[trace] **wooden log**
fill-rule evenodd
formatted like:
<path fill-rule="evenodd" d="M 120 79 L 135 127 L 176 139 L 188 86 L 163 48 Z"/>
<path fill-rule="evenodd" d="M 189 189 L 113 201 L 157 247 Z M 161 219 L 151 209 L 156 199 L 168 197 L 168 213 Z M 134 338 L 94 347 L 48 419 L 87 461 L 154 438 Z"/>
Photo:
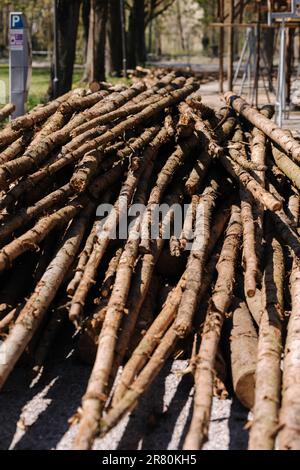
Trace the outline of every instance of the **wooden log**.
<path fill-rule="evenodd" d="M 226 102 L 238 113 L 263 132 L 295 161 L 300 163 L 300 143 L 293 138 L 292 136 L 287 134 L 283 129 L 279 128 L 276 124 L 250 105 L 243 99 L 231 92 L 225 93 Z"/>
<path fill-rule="evenodd" d="M 244 302 L 238 301 L 233 312 L 233 325 L 230 338 L 231 358 L 231 367 L 234 392 L 242 404 L 248 409 L 252 409 L 254 402 L 255 376 L 257 357 L 257 334 L 247 306 Z"/>

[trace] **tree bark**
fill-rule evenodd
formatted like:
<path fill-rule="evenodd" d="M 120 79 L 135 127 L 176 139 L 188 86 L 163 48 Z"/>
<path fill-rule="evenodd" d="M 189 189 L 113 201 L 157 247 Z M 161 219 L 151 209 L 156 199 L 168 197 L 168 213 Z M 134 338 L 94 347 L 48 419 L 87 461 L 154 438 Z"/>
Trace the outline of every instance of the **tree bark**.
<path fill-rule="evenodd" d="M 289 28 L 288 30 L 287 41 L 287 47 L 286 68 L 286 100 L 288 105 L 290 105 L 291 93 L 291 82 L 293 70 L 294 56 L 294 47 L 295 29 L 293 28 Z"/>
<path fill-rule="evenodd" d="M 183 29 L 182 18 L 181 10 L 179 1 L 178 0 L 176 5 L 177 13 L 177 19 L 178 27 L 180 34 L 180 35 L 181 48 L 184 52 L 186 48 L 185 45 L 185 41 Z"/>
<path fill-rule="evenodd" d="M 73 73 L 76 51 L 76 43 L 81 0 L 76 0 L 72 1 L 68 0 L 58 0 L 57 4 L 58 12 L 58 56 L 58 76 L 59 80 L 58 85 L 58 95 L 60 96 L 72 89 Z"/>
<path fill-rule="evenodd" d="M 263 28 L 262 33 L 262 51 L 266 62 L 267 68 L 267 73 L 268 87 L 270 92 L 274 92 L 273 82 L 274 64 L 273 66 L 274 54 L 274 42 L 275 32 L 274 28 Z M 262 22 L 267 22 L 267 17 L 266 13 L 263 13 L 262 18 Z"/>
<path fill-rule="evenodd" d="M 224 27 L 220 27 L 219 38 L 219 92 L 222 93 L 224 92 L 224 44 L 225 34 Z M 224 0 L 219 0 L 219 19 L 221 23 L 224 23 Z"/>
<path fill-rule="evenodd" d="M 109 12 L 108 31 L 108 35 L 110 54 L 110 70 L 111 74 L 121 77 L 122 75 L 122 59 L 123 61 L 122 52 L 122 33 L 121 14 L 121 10 L 119 7 L 119 0 L 117 2 L 114 0 L 109 0 Z"/>
<path fill-rule="evenodd" d="M 128 64 L 130 68 L 135 68 L 137 64 L 145 64 L 146 60 L 146 52 L 145 29 L 145 0 L 134 0 L 133 5 L 131 9 L 129 18 L 128 45 Z"/>
<path fill-rule="evenodd" d="M 89 27 L 88 49 L 86 67 L 86 76 L 89 83 L 96 81 L 105 81 L 105 57 L 106 35 L 106 30 L 108 14 L 108 0 L 91 0 L 90 20 Z"/>
<path fill-rule="evenodd" d="M 87 60 L 88 45 L 89 31 L 89 26 L 90 10 L 91 4 L 90 0 L 83 0 L 82 11 L 83 34 L 83 38 L 84 42 L 83 47 L 83 53 L 85 64 Z M 84 77 L 85 80 L 88 77 Z"/>
<path fill-rule="evenodd" d="M 152 53 L 153 39 L 153 17 L 155 5 L 155 0 L 150 0 L 150 4 L 149 8 L 150 8 L 149 16 L 149 20 L 148 24 L 149 26 L 148 49 L 148 53 Z"/>
<path fill-rule="evenodd" d="M 227 70 L 228 78 L 228 90 L 232 90 L 233 84 L 233 77 L 234 45 L 234 31 L 233 26 L 229 26 L 228 29 L 228 72 Z M 233 24 L 234 20 L 234 1 L 230 0 L 229 5 L 229 18 L 228 20 L 230 24 Z"/>

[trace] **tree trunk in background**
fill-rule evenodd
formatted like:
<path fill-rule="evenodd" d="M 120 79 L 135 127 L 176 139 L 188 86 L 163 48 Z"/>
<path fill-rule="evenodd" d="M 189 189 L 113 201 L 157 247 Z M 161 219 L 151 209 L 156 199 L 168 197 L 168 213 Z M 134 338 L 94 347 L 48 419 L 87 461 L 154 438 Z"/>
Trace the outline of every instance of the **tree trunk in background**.
<path fill-rule="evenodd" d="M 145 0 L 134 0 L 133 5 L 130 12 L 129 20 L 128 43 L 128 64 L 130 68 L 135 68 L 138 63 L 144 65 L 146 61 L 146 52 L 145 29 Z"/>
<path fill-rule="evenodd" d="M 223 27 L 220 28 L 219 37 L 219 92 L 222 93 L 224 92 L 224 40 L 225 36 Z M 222 24 L 224 21 L 224 0 L 219 0 L 219 20 Z"/>
<path fill-rule="evenodd" d="M 5 47 L 4 32 L 4 14 L 3 10 L 1 11 L 0 12 L 0 58 L 2 58 L 4 54 Z"/>
<path fill-rule="evenodd" d="M 179 0 L 177 0 L 176 4 L 176 8 L 178 28 L 180 33 L 180 39 L 181 47 L 182 51 L 185 51 L 186 48 L 184 35 L 183 30 L 182 21 L 181 10 Z"/>
<path fill-rule="evenodd" d="M 273 70 L 274 50 L 275 32 L 274 28 L 262 28 L 262 55 L 267 67 L 268 87 L 270 92 L 273 92 L 274 90 L 272 79 L 273 77 Z M 262 22 L 265 23 L 267 22 L 267 14 L 264 13 L 262 17 Z"/>
<path fill-rule="evenodd" d="M 137 57 L 138 63 L 146 64 L 147 56 L 146 52 L 145 29 L 145 0 L 135 0 L 136 17 L 137 49 Z"/>
<path fill-rule="evenodd" d="M 61 95 L 67 92 L 72 88 L 73 72 L 76 54 L 76 43 L 80 9 L 81 0 L 58 0 L 57 4 L 58 12 L 58 76 L 59 80 L 58 85 L 58 94 Z"/>
<path fill-rule="evenodd" d="M 148 53 L 152 53 L 153 44 L 153 17 L 155 2 L 155 0 L 150 0 L 150 4 L 149 9 L 150 7 L 149 22 L 149 30 L 148 47 Z"/>
<path fill-rule="evenodd" d="M 105 80 L 105 57 L 106 35 L 106 30 L 108 14 L 108 0 L 91 0 L 88 46 L 86 69 L 86 75 L 88 82 L 99 81 Z"/>
<path fill-rule="evenodd" d="M 2 5 L 0 0 L 0 7 L 1 5 L 0 12 L 0 57 L 7 58 L 9 54 L 8 40 L 9 18 L 9 13 L 12 9 L 10 4 L 6 4 Z"/>
<path fill-rule="evenodd" d="M 135 29 L 134 12 L 134 8 L 132 7 L 130 11 L 129 18 L 128 32 L 127 43 L 127 53 L 128 67 L 132 69 L 136 67 L 137 64 L 136 59 L 135 37 L 136 35 Z"/>
<path fill-rule="evenodd" d="M 228 64 L 227 68 L 228 84 L 228 91 L 232 90 L 233 84 L 233 66 L 234 44 L 234 30 L 233 26 L 228 26 Z M 234 21 L 234 0 L 229 0 L 229 12 L 228 23 L 232 25 Z"/>
<path fill-rule="evenodd" d="M 156 44 L 155 48 L 155 52 L 158 57 L 161 57 L 163 52 L 162 47 L 161 26 L 160 28 L 159 21 L 160 20 L 156 18 L 155 23 L 155 38 L 156 40 L 155 44 Z"/>
<path fill-rule="evenodd" d="M 286 67 L 286 101 L 288 105 L 290 105 L 291 91 L 291 81 L 293 69 L 294 61 L 294 47 L 295 29 L 293 28 L 288 28 L 287 39 L 287 46 Z"/>
<path fill-rule="evenodd" d="M 90 0 L 83 0 L 82 11 L 83 34 L 83 38 L 84 42 L 83 47 L 83 53 L 84 61 L 86 64 L 87 58 L 88 42 L 89 32 L 89 28 L 90 8 Z M 84 76 L 84 80 L 88 80 L 86 76 Z"/>
<path fill-rule="evenodd" d="M 255 67 L 254 84 L 253 89 L 252 102 L 251 104 L 256 107 L 258 107 L 258 93 L 259 87 L 260 71 L 261 49 L 261 22 L 262 18 L 261 11 L 261 3 L 257 1 L 257 15 L 256 38 L 256 44 Z"/>
<path fill-rule="evenodd" d="M 6 48 L 6 44 L 5 29 L 5 21 L 7 21 L 7 19 L 5 17 L 4 7 L 2 7 L 2 9 L 0 12 L 0 58 L 4 57 L 4 53 Z"/>
<path fill-rule="evenodd" d="M 300 62 L 300 43 L 299 45 L 300 37 L 300 26 L 298 29 L 298 38 L 299 36 L 298 43 L 298 55 L 297 53 L 298 58 L 298 62 Z"/>
<path fill-rule="evenodd" d="M 121 12 L 119 2 L 119 0 L 109 0 L 109 11 L 108 32 L 110 64 L 110 70 L 111 74 L 119 77 L 122 76 L 122 35 Z"/>

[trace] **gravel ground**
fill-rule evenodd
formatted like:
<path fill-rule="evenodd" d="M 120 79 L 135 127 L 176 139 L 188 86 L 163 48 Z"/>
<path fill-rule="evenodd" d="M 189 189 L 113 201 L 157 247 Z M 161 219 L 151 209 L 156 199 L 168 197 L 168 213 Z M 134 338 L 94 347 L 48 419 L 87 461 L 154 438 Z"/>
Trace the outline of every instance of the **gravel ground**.
<path fill-rule="evenodd" d="M 77 429 L 76 425 L 69 427 L 68 420 L 77 410 L 89 376 L 90 368 L 77 362 L 70 354 L 64 361 L 54 360 L 36 384 L 30 383 L 29 369 L 19 368 L 13 373 L 0 395 L 0 416 L 1 424 L 0 449 L 29 449 L 33 450 L 50 449 L 71 449 L 73 439 Z M 96 441 L 94 448 L 100 450 L 129 449 L 163 450 L 170 449 L 181 449 L 191 417 L 193 388 L 191 376 L 184 376 L 180 373 L 187 365 L 187 361 L 168 362 L 141 402 L 139 406 L 129 417 L 125 417 L 107 436 Z M 239 403 L 229 399 L 221 401 L 214 398 L 209 440 L 204 449 L 222 450 L 227 449 L 246 449 L 248 434 L 244 429 L 248 416 L 247 412 Z"/>

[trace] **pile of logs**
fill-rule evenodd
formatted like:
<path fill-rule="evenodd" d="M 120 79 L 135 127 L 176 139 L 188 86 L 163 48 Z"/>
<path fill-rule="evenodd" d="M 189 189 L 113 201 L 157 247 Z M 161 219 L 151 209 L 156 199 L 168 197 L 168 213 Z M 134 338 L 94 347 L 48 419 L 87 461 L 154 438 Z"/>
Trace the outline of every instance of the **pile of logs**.
<path fill-rule="evenodd" d="M 105 434 L 136 406 L 167 360 L 175 354 L 190 358 L 187 373 L 192 373 L 195 381 L 193 417 L 184 444 L 185 449 L 200 449 L 207 440 L 213 395 L 225 397 L 231 388 L 242 404 L 253 412 L 249 442 L 249 449 L 273 449 L 276 441 L 280 449 L 300 449 L 300 273 L 299 202 L 300 176 L 300 144 L 287 132 L 276 127 L 272 120 L 273 109 L 269 106 L 257 111 L 231 92 L 226 95 L 224 107 L 216 111 L 202 103 L 198 80 L 169 73 L 147 87 L 142 80 L 130 86 L 99 84 L 98 91 L 75 90 L 10 122 L 0 133 L 0 266 L 1 278 L 0 301 L 0 387 L 4 384 L 17 363 L 28 363 L 36 376 L 43 373 L 44 364 L 62 325 L 71 322 L 77 333 L 75 338 L 78 357 L 94 365 L 75 421 L 79 421 L 74 449 L 90 449 L 97 436 Z M 174 230 L 175 209 L 188 205 L 180 233 Z M 166 208 L 159 219 L 157 236 L 151 237 L 156 207 L 161 204 Z M 129 222 L 125 236 L 113 236 L 127 215 Z M 129 213 L 134 204 L 145 206 L 145 211 Z M 114 209 L 106 214 L 99 210 L 105 204 Z"/>

